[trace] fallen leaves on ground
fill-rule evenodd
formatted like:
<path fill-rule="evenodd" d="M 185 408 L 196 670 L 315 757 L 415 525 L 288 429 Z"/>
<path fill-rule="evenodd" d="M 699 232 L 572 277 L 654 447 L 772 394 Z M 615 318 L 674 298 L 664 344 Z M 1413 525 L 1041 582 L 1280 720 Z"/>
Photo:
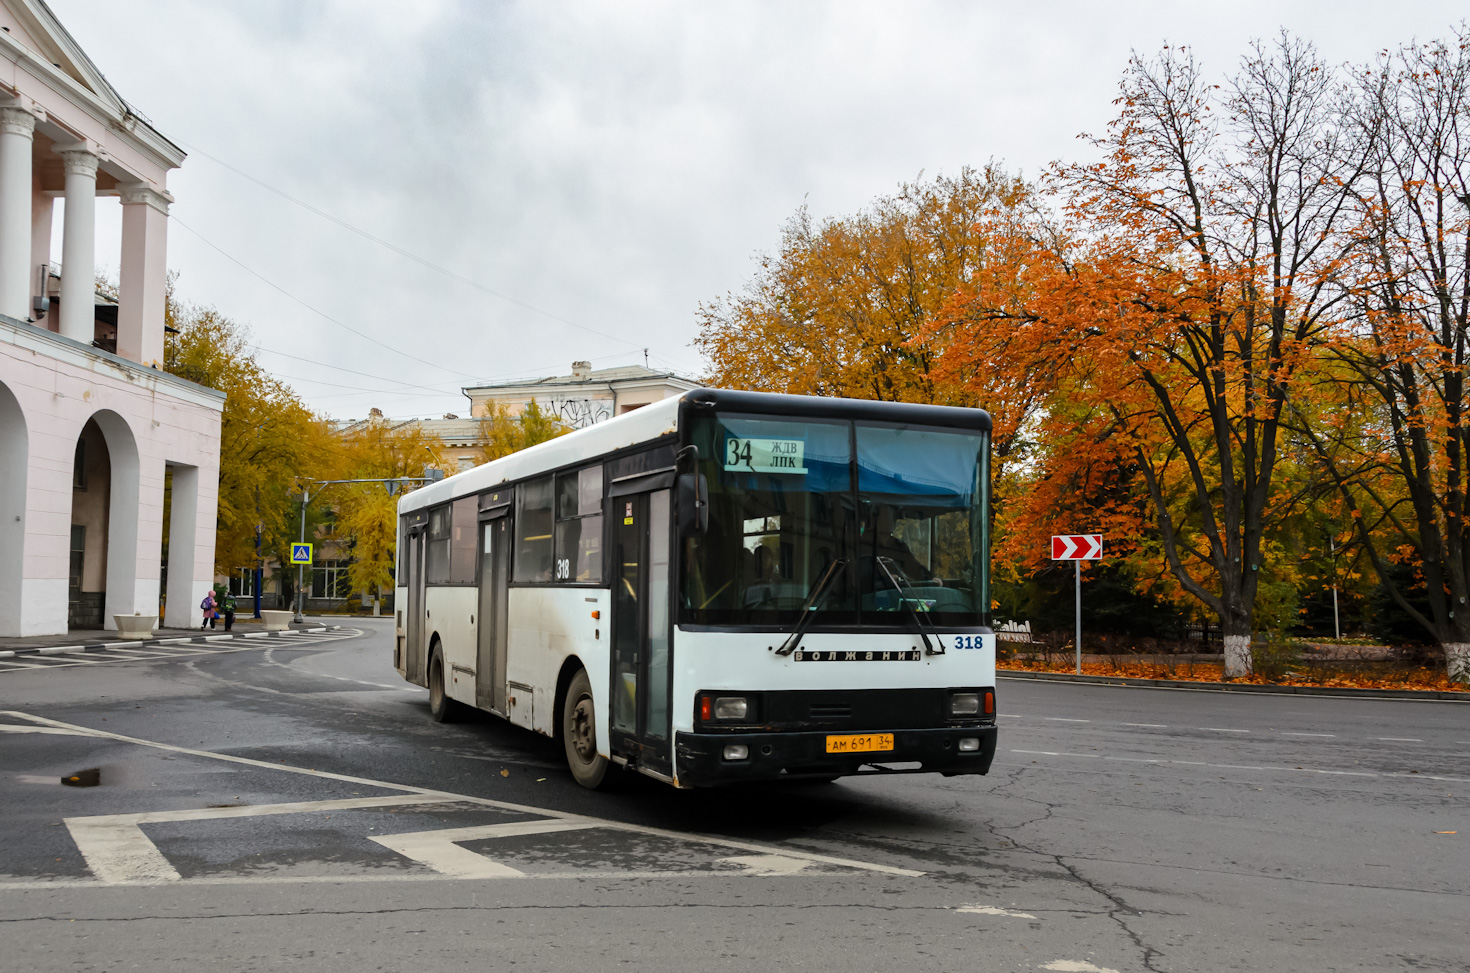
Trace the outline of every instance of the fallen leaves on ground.
<path fill-rule="evenodd" d="M 1361 672 L 1302 672 L 1272 681 L 1258 674 L 1230 680 L 1224 679 L 1223 664 L 1184 662 L 1174 665 L 1119 660 L 1083 661 L 1083 675 L 1132 678 L 1332 688 L 1357 688 L 1411 691 L 1468 691 L 1470 687 L 1462 683 L 1451 683 L 1443 671 L 1424 667 L 1398 670 L 1385 674 Z M 997 660 L 998 669 L 1040 672 L 1076 673 L 1075 663 L 1071 661 L 1014 660 Z"/>

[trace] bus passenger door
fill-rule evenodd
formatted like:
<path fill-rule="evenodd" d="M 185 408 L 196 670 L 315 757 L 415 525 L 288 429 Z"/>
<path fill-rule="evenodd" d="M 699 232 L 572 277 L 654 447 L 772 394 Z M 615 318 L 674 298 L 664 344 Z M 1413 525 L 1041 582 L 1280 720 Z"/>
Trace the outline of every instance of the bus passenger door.
<path fill-rule="evenodd" d="M 508 588 L 511 541 L 509 507 L 503 507 L 491 512 L 495 519 L 482 520 L 480 527 L 478 638 L 476 673 L 476 706 L 503 716 L 506 712 L 506 683 Z"/>
<path fill-rule="evenodd" d="M 661 490 L 614 497 L 609 501 L 613 518 L 612 666 L 611 715 L 612 749 L 637 761 L 638 765 L 664 775 L 671 775 L 670 710 L 671 658 L 671 515 L 670 490 Z"/>
<path fill-rule="evenodd" d="M 407 539 L 409 547 L 407 566 L 409 570 L 407 617 L 407 642 L 405 656 L 405 677 L 409 682 L 421 685 L 425 684 L 425 635 L 424 631 L 426 524 L 410 528 Z"/>

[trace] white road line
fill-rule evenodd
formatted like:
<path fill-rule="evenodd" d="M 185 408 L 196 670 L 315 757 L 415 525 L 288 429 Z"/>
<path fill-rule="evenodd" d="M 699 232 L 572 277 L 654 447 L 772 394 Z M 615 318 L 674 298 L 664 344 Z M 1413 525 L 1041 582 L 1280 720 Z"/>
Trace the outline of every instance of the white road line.
<path fill-rule="evenodd" d="M 1003 718 L 1024 718 L 1019 714 L 1003 713 L 998 715 Z"/>
<path fill-rule="evenodd" d="M 153 644 L 161 645 L 166 644 L 171 644 L 190 643 L 194 640 L 192 636 L 191 637 L 179 638 L 159 639 L 153 640 Z"/>
<path fill-rule="evenodd" d="M 1281 735 L 1286 736 L 1313 738 L 1335 738 L 1336 734 L 1322 733 L 1296 732 L 1289 731 L 1281 731 Z"/>
<path fill-rule="evenodd" d="M 72 645 L 68 646 L 53 646 L 40 648 L 37 653 L 43 655 L 52 655 L 75 651 L 85 651 L 85 646 L 81 645 Z"/>
<path fill-rule="evenodd" d="M 1089 723 L 1092 721 L 1085 719 L 1065 718 L 1049 717 L 1043 718 L 1052 721 L 1072 722 L 1081 723 Z"/>
<path fill-rule="evenodd" d="M 290 804 L 191 809 L 116 815 L 66 818 L 64 822 L 92 872 L 100 880 L 109 884 L 175 882 L 182 878 L 141 829 L 142 824 L 234 818 L 451 801 L 453 797 L 392 796 L 308 802 Z"/>
<path fill-rule="evenodd" d="M 284 764 L 166 744 L 63 722 L 19 711 L 0 711 L 0 715 L 27 721 L 38 725 L 78 731 L 88 736 L 118 741 L 208 759 L 398 791 L 419 796 L 478 805 L 562 820 L 593 822 L 590 826 L 763 855 L 773 855 L 894 876 L 922 877 L 923 871 L 722 838 L 703 834 L 670 830 L 578 815 L 567 812 L 378 780 L 297 767 Z M 229 816 L 248 816 L 252 808 L 204 810 L 232 812 Z M 601 873 L 578 872 L 567 877 L 606 877 Z"/>
<path fill-rule="evenodd" d="M 39 734 L 84 736 L 91 735 L 79 731 L 37 726 L 21 726 L 6 724 L 0 724 L 0 733 L 34 733 Z M 49 781 L 57 780 L 59 778 L 45 778 Z"/>
<path fill-rule="evenodd" d="M 1060 756 L 1089 757 L 1095 757 L 1100 756 L 1095 754 L 1088 754 L 1061 752 L 1022 750 L 1017 749 L 1009 752 L 1022 754 Z"/>
<path fill-rule="evenodd" d="M 1417 738 L 1402 738 L 1380 737 L 1375 739 L 1379 741 L 1388 742 L 1411 742 L 1420 743 L 1425 742 L 1421 739 Z"/>
<path fill-rule="evenodd" d="M 1137 758 L 1128 758 L 1105 756 L 1103 760 L 1134 762 L 1142 762 L 1221 769 L 1237 769 L 1271 771 L 1296 772 L 1321 775 L 1394 778 L 1470 783 L 1470 777 L 1458 777 L 1417 773 L 1383 772 L 1379 773 L 1323 769 L 1307 767 L 1287 766 L 1228 765 L 1200 761 L 1165 759 L 1161 758 L 1147 761 Z M 1097 758 L 1099 754 L 1086 754 L 1013 749 L 1008 752 L 1019 754 Z"/>
<path fill-rule="evenodd" d="M 1057 960 L 1043 965 L 1039 968 L 1054 973 L 1120 973 L 1116 969 L 1100 967 L 1087 961 L 1063 960 Z"/>
<path fill-rule="evenodd" d="M 234 640 L 235 636 L 231 634 L 217 634 L 217 635 L 204 636 L 204 641 L 209 642 L 225 640 Z"/>
<path fill-rule="evenodd" d="M 192 642 L 186 646 L 172 644 L 165 646 L 154 644 L 145 647 L 120 647 L 97 653 L 87 653 L 85 657 L 77 656 L 74 661 L 48 659 L 44 661 L 24 662 L 19 659 L 0 661 L 0 672 L 7 671 L 7 666 L 31 669 L 59 668 L 127 661 L 143 661 L 177 659 L 191 656 L 224 654 L 259 649 L 261 644 L 254 642 L 234 648 L 225 648 L 197 643 L 185 639 L 177 641 Z M 310 638 L 292 639 L 289 645 L 277 645 L 274 647 L 295 649 L 359 637 L 361 633 L 356 630 L 332 630 L 330 634 Z M 136 643 L 122 643 L 131 646 Z"/>
<path fill-rule="evenodd" d="M 735 856 L 719 859 L 720 862 L 740 866 L 742 875 L 772 877 L 793 875 L 805 870 L 813 863 L 809 861 L 781 855 L 751 855 L 747 856 Z"/>
<path fill-rule="evenodd" d="M 543 819 L 539 820 L 483 826 L 378 836 L 369 836 L 371 840 L 449 877 L 469 879 L 525 878 L 526 873 L 459 846 L 458 842 L 495 838 L 556 833 L 598 827 L 598 822 L 569 819 Z"/>
<path fill-rule="evenodd" d="M 1168 728 L 1167 725 L 1159 724 L 1137 723 L 1121 723 L 1120 725 L 1133 727 L 1152 728 Z"/>
<path fill-rule="evenodd" d="M 1251 731 L 1247 729 L 1215 728 L 1214 727 L 1199 727 L 1200 730 L 1212 732 L 1235 733 L 1250 733 Z"/>
<path fill-rule="evenodd" d="M 1028 919 L 1034 920 L 1039 917 L 1028 913 L 991 906 L 974 904 L 957 907 L 955 912 L 965 914 L 976 914 Z"/>
<path fill-rule="evenodd" d="M 411 882 L 444 882 L 448 877 L 438 873 L 407 873 L 394 869 L 385 873 L 318 875 L 268 875 L 234 876 L 208 875 L 184 879 L 170 883 L 170 887 L 207 887 L 230 886 L 394 883 Z M 675 880 L 681 883 L 694 879 L 715 879 L 723 881 L 760 876 L 759 872 L 711 869 L 707 870 L 678 870 L 571 871 L 528 873 L 519 882 L 576 880 L 583 881 Z M 0 891 L 66 890 L 120 887 L 92 879 L 68 879 L 0 882 Z M 839 876 L 837 872 L 805 872 L 810 876 Z"/>

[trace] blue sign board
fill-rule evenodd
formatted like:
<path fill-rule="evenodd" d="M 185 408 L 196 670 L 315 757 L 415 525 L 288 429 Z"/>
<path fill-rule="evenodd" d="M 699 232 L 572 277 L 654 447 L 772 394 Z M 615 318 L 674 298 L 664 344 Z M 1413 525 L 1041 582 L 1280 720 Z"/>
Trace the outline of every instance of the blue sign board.
<path fill-rule="evenodd" d="M 290 563 L 294 565 L 310 565 L 312 561 L 313 544 L 309 543 L 292 543 Z"/>

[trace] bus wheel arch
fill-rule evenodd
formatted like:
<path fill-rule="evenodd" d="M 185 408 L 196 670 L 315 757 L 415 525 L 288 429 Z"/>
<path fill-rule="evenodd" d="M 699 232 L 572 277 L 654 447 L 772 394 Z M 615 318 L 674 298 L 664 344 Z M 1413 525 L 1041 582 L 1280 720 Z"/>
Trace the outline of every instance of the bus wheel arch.
<path fill-rule="evenodd" d="M 564 743 L 564 710 L 566 694 L 572 680 L 578 672 L 585 672 L 585 667 L 577 655 L 569 655 L 564 661 L 558 674 L 553 702 L 553 738 L 559 743 Z"/>
<path fill-rule="evenodd" d="M 459 714 L 458 709 L 460 704 L 450 698 L 447 692 L 446 674 L 442 644 L 436 633 L 430 640 L 425 677 L 426 686 L 429 690 L 430 715 L 434 722 L 443 723 L 455 721 Z"/>

